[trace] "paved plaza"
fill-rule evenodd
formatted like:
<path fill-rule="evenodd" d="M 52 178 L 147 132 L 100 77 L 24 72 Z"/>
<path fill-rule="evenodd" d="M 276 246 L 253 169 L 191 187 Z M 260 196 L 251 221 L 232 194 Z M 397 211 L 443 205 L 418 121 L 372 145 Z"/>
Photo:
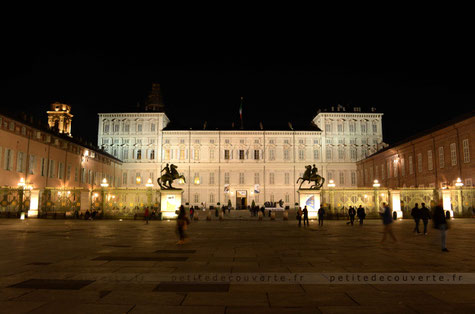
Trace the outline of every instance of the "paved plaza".
<path fill-rule="evenodd" d="M 409 220 L 394 222 L 394 231 L 399 241 L 397 245 L 389 241 L 381 246 L 382 225 L 380 220 L 367 220 L 363 226 L 347 226 L 344 220 L 326 221 L 322 228 L 313 220 L 309 228 L 298 227 L 295 220 L 284 221 L 280 219 L 273 221 L 266 217 L 264 221 L 250 220 L 198 221 L 191 224 L 187 232 L 191 239 L 185 245 L 176 245 L 175 221 L 152 221 L 147 225 L 142 221 L 99 220 L 95 221 L 74 220 L 0 219 L 0 313 L 475 313 L 475 285 L 459 284 L 394 284 L 264 283 L 245 284 L 237 283 L 204 284 L 194 283 L 178 284 L 161 280 L 164 275 L 213 273 L 220 274 L 296 274 L 373 273 L 472 273 L 475 269 L 475 219 L 453 219 L 447 238 L 448 253 L 441 252 L 438 230 L 430 228 L 428 236 L 418 236 L 412 233 L 413 222 Z"/>

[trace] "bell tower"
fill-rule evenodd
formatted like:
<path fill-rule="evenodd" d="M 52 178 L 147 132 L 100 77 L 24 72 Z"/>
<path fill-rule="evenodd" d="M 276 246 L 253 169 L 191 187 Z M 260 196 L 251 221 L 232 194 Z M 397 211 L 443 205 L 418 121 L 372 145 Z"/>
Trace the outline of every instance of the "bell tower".
<path fill-rule="evenodd" d="M 69 105 L 58 103 L 60 102 L 56 102 L 51 105 L 51 111 L 47 111 L 48 117 L 48 123 L 49 127 L 60 133 L 65 134 L 72 137 L 71 132 L 71 124 L 73 115 L 70 114 L 71 107 Z"/>

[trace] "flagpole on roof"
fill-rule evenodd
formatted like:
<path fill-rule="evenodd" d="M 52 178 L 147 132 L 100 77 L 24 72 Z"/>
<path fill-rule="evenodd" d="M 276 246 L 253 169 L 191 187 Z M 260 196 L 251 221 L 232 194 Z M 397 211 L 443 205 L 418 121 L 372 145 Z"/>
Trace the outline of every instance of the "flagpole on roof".
<path fill-rule="evenodd" d="M 243 121 L 242 117 L 243 107 L 243 98 L 241 95 L 241 100 L 239 112 L 240 116 L 241 125 L 241 129 L 243 129 Z"/>

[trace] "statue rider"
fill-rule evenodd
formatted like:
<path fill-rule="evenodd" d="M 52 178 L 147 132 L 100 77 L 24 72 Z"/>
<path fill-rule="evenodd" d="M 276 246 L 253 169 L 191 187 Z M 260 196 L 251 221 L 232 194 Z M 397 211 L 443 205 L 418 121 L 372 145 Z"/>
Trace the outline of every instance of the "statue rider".
<path fill-rule="evenodd" d="M 318 170 L 315 165 L 314 163 L 313 166 L 313 167 L 311 171 L 311 175 L 310 178 L 316 177 Z"/>
<path fill-rule="evenodd" d="M 166 175 L 171 175 L 171 171 L 170 170 L 168 162 L 165 167 L 161 170 L 162 173 L 164 170 Z"/>

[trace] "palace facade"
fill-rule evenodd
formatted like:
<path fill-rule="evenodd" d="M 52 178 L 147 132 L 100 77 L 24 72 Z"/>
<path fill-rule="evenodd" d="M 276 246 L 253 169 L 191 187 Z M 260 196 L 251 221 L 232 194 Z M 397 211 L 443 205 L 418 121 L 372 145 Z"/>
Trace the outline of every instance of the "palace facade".
<path fill-rule="evenodd" d="M 349 108 L 338 105 L 327 110 L 320 110 L 306 128 L 293 128 L 291 124 L 287 129 L 265 129 L 262 125 L 257 129 L 205 129 L 195 130 L 174 127 L 166 115 L 158 84 L 154 84 L 144 112 L 124 113 L 99 113 L 98 146 L 123 162 L 120 185 L 124 187 L 143 187 L 151 183 L 158 188 L 157 180 L 166 164 L 174 164 L 178 166 L 178 171 L 185 176 L 186 181 L 175 182 L 175 186 L 184 189 L 183 201 L 193 205 L 204 203 L 208 205 L 227 204 L 229 200 L 237 208 L 249 205 L 254 201 L 258 206 L 267 201 L 276 202 L 282 199 L 286 205 L 292 205 L 298 202 L 297 190 L 299 186 L 296 182 L 303 174 L 306 165 L 316 165 L 319 174 L 326 179 L 325 186 L 331 179 L 339 187 L 357 187 L 357 162 L 376 152 L 384 146 L 382 131 L 382 113 L 377 113 L 375 107 L 365 112 L 358 107 Z"/>

